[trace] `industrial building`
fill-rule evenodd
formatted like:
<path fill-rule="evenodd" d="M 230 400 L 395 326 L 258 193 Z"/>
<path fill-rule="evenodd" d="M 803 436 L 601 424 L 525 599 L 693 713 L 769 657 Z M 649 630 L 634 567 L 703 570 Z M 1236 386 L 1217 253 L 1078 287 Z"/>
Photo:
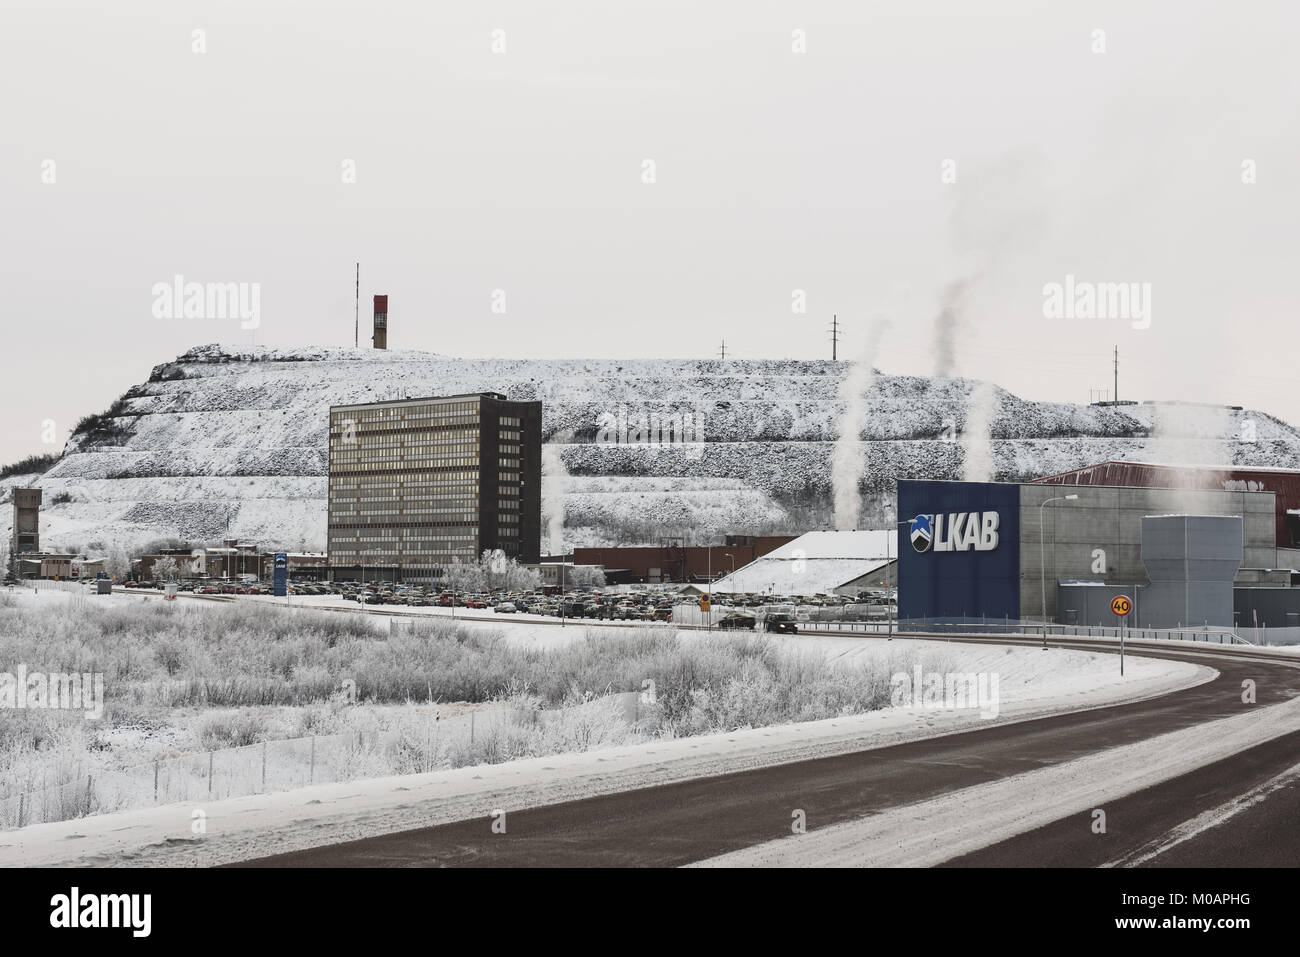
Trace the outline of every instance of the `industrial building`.
<path fill-rule="evenodd" d="M 748 564 L 793 540 L 794 536 L 727 535 L 723 545 L 686 546 L 673 541 L 653 546 L 582 547 L 574 548 L 571 559 L 575 565 L 601 565 L 610 584 L 641 583 L 674 583 L 707 582 Z"/>
<path fill-rule="evenodd" d="M 539 561 L 541 517 L 541 402 L 514 402 L 495 392 L 330 407 L 329 434 L 328 566 L 332 579 L 430 581 L 439 576 L 441 565 L 459 561 L 474 561 L 486 550 L 498 550 L 524 564 Z"/>
<path fill-rule="evenodd" d="M 1290 569 L 1278 570 L 1275 491 L 1155 488 L 1053 483 L 1014 484 L 899 480 L 898 489 L 899 619 L 1046 619 L 1081 624 L 1115 624 L 1109 598 L 1122 593 L 1135 599 L 1130 623 L 1142 627 L 1242 624 L 1243 592 L 1248 590 L 1277 603 L 1272 614 L 1285 624 L 1284 606 L 1300 611 L 1300 589 L 1292 589 Z"/>
<path fill-rule="evenodd" d="M 842 595 L 855 598 L 864 590 L 876 590 L 893 584 L 891 568 L 897 556 L 890 531 L 882 530 L 855 530 L 851 531 L 813 531 L 793 539 L 714 583 L 714 593 L 747 593 L 785 596 Z"/>
<path fill-rule="evenodd" d="M 39 515 L 42 502 L 42 490 L 38 488 L 13 488 L 12 493 L 13 516 L 10 549 L 11 555 L 40 552 L 39 527 Z"/>
<path fill-rule="evenodd" d="M 256 544 L 242 543 L 235 539 L 225 539 L 220 546 L 205 546 L 164 549 L 155 554 L 143 555 L 133 561 L 133 574 L 144 581 L 154 579 L 154 564 L 165 557 L 175 560 L 178 576 L 184 578 L 234 579 L 269 577 L 269 570 L 263 575 L 263 562 L 266 558 Z"/>
<path fill-rule="evenodd" d="M 373 301 L 373 318 L 372 341 L 374 349 L 386 350 L 388 346 L 387 334 L 388 330 L 388 295 L 375 295 Z"/>
<path fill-rule="evenodd" d="M 1279 556 L 1279 562 L 1300 568 L 1300 551 L 1290 554 L 1291 550 L 1300 550 L 1300 470 L 1256 467 L 1170 465 L 1117 461 L 1108 461 L 1037 479 L 1034 484 L 1073 485 L 1238 491 L 1262 491 L 1274 493 L 1276 546 L 1289 551 Z"/>
<path fill-rule="evenodd" d="M 69 553 L 49 553 L 29 552 L 17 557 L 15 561 L 16 576 L 23 579 L 69 579 L 73 577 L 76 557 Z"/>

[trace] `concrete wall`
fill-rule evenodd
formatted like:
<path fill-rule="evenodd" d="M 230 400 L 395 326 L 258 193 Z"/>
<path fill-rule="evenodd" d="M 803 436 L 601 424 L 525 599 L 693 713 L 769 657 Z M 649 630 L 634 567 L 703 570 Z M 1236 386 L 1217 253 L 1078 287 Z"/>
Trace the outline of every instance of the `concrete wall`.
<path fill-rule="evenodd" d="M 1057 612 L 1057 579 L 1084 579 L 1125 586 L 1149 582 L 1141 557 L 1141 521 L 1144 516 L 1183 513 L 1202 515 L 1239 515 L 1243 517 L 1243 566 L 1263 568 L 1276 567 L 1275 507 L 1273 492 L 1264 492 L 1046 485 L 1024 485 L 1020 487 L 1020 616 L 1034 619 L 1040 616 L 1040 575 L 1045 571 L 1047 614 L 1053 620 Z M 1055 501 L 1045 507 L 1042 527 L 1046 568 L 1040 560 L 1040 504 L 1048 499 L 1078 493 L 1078 501 Z M 1104 551 L 1105 571 L 1094 571 L 1095 549 Z"/>
<path fill-rule="evenodd" d="M 1234 589 L 1234 609 L 1236 616 L 1236 625 L 1240 627 L 1253 627 L 1257 619 L 1259 627 L 1280 627 L 1300 625 L 1300 589 L 1257 587 L 1239 587 Z"/>
<path fill-rule="evenodd" d="M 1141 606 L 1137 609 L 1136 624 L 1140 627 L 1167 627 L 1204 625 L 1229 627 L 1233 625 L 1233 580 L 1241 563 L 1243 521 L 1235 516 L 1166 515 L 1143 517 L 1142 522 L 1142 555 L 1151 583 L 1143 592 Z"/>
<path fill-rule="evenodd" d="M 1058 586 L 1058 606 L 1060 610 L 1058 620 L 1066 624 L 1114 626 L 1121 622 L 1110 609 L 1111 600 L 1120 595 L 1126 595 L 1140 604 L 1136 589 L 1129 586 L 1097 584 L 1090 583 L 1084 584 L 1065 582 Z"/>

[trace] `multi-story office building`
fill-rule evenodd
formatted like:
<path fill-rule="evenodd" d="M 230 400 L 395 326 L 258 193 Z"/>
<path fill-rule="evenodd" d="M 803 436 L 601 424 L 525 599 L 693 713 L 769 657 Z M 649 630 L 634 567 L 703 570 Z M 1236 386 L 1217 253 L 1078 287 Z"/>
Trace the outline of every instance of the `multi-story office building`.
<path fill-rule="evenodd" d="M 457 561 L 474 561 L 483 551 L 498 549 L 523 563 L 536 563 L 540 556 L 541 402 L 513 402 L 494 392 L 330 407 L 328 561 L 333 579 L 432 580 L 440 566 Z"/>

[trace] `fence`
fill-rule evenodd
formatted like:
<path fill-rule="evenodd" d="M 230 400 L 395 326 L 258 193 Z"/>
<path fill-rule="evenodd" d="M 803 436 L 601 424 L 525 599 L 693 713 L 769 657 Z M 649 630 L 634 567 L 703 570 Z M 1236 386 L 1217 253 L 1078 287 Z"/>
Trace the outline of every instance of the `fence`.
<path fill-rule="evenodd" d="M 1120 638 L 1121 631 L 1128 640 L 1183 641 L 1270 646 L 1300 644 L 1300 628 L 1231 629 L 1211 626 L 1165 628 L 1161 629 L 1111 626 L 1070 625 L 1005 618 L 911 619 L 893 620 L 875 615 L 874 607 L 868 614 L 872 617 L 855 619 L 841 609 L 827 609 L 796 606 L 796 616 L 800 633 L 881 635 L 918 633 L 1008 634 L 1037 638 L 1046 635 L 1050 638 Z M 715 605 L 713 609 L 713 623 L 716 629 L 720 617 L 733 610 L 753 616 L 760 630 L 766 616 L 774 607 L 733 608 Z M 675 608 L 674 621 L 682 624 L 703 625 L 707 617 L 695 606 L 687 605 Z"/>
<path fill-rule="evenodd" d="M 568 720 L 588 721 L 595 727 L 615 720 L 632 732 L 650 729 L 656 721 L 655 706 L 636 691 L 606 696 L 564 709 L 541 710 L 503 703 L 470 713 L 387 730 L 361 731 L 268 741 L 240 747 L 170 755 L 151 762 L 114 770 L 100 769 L 67 783 L 25 791 L 0 800 L 0 830 L 178 802 L 209 801 L 396 774 L 421 773 L 447 767 L 450 753 L 492 756 L 491 740 Z M 583 727 L 576 727 L 576 736 L 581 739 Z"/>
<path fill-rule="evenodd" d="M 76 608 L 83 607 L 86 603 L 86 597 L 88 593 L 88 586 L 78 581 L 64 580 L 45 580 L 26 580 L 20 583 L 22 587 L 31 589 L 35 593 L 39 594 L 40 590 L 56 591 L 68 593 L 71 606 Z"/>
<path fill-rule="evenodd" d="M 928 619 L 903 619 L 892 622 L 892 631 L 901 635 L 913 633 L 948 633 L 1004 635 L 1008 634 L 1034 638 L 1072 638 L 1085 637 L 1118 639 L 1122 634 L 1127 640 L 1174 641 L 1187 641 L 1226 644 L 1256 644 L 1231 629 L 1210 626 L 1169 628 L 1165 629 L 1107 626 L 1070 625 L 1010 619 L 967 618 L 952 620 Z M 799 626 L 802 631 L 845 632 L 871 634 L 887 633 L 891 626 L 889 622 L 833 622 L 801 621 Z"/>
<path fill-rule="evenodd" d="M 1239 627 L 1234 630 L 1239 636 L 1253 644 L 1264 646 L 1287 646 L 1300 644 L 1300 627 L 1292 626 L 1260 627 Z"/>

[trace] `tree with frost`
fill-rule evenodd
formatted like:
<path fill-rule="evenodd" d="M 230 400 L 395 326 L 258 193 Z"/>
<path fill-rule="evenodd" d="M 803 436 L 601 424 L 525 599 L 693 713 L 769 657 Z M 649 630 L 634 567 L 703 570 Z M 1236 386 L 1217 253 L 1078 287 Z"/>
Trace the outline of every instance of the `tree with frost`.
<path fill-rule="evenodd" d="M 176 559 L 171 556 L 164 556 L 153 562 L 153 577 L 155 581 L 162 581 L 167 582 L 175 579 L 179 570 L 179 565 Z"/>
<path fill-rule="evenodd" d="M 105 571 L 115 581 L 121 581 L 129 576 L 131 569 L 131 560 L 123 546 L 118 545 L 110 549 L 105 559 Z"/>
<path fill-rule="evenodd" d="M 606 583 L 606 577 L 602 567 L 594 565 L 576 565 L 564 570 L 564 584 L 568 587 L 603 587 Z"/>

